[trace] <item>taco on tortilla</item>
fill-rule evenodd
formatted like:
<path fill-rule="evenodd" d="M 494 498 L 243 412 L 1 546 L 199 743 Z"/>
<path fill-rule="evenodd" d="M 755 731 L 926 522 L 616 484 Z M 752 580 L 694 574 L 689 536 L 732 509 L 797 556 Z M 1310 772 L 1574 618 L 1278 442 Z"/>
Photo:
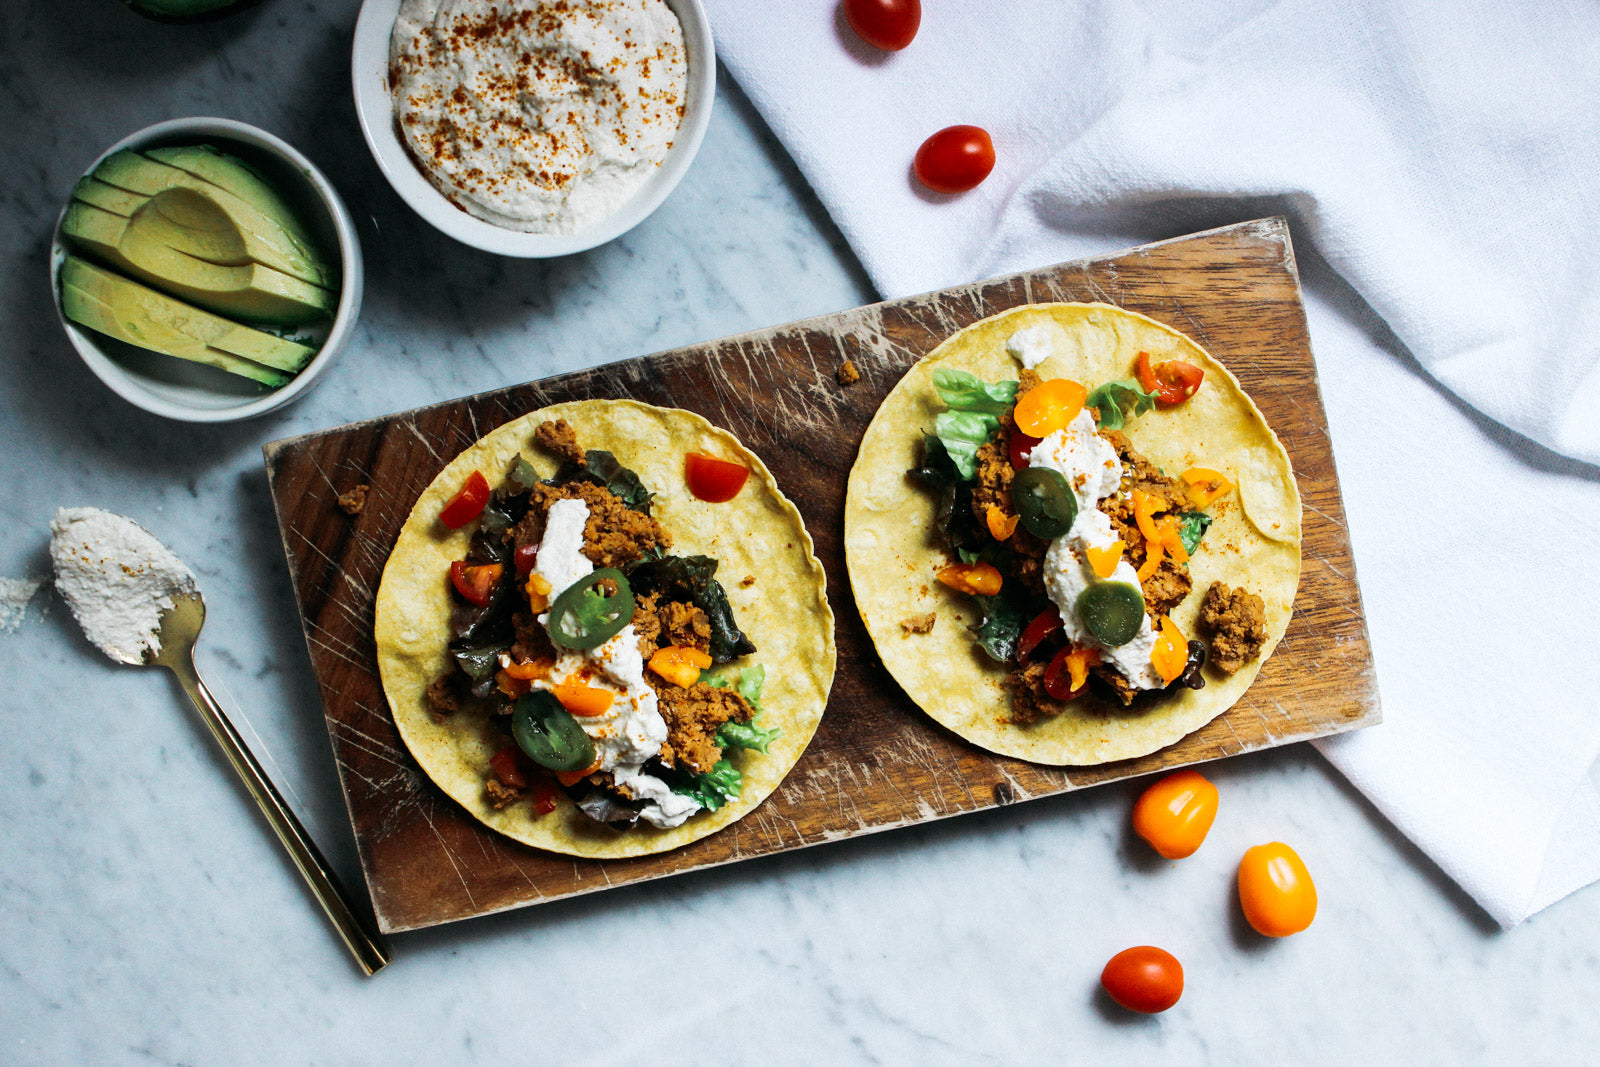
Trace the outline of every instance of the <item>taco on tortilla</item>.
<path fill-rule="evenodd" d="M 486 435 L 447 465 L 416 501 L 385 568 L 377 599 L 375 632 L 381 679 L 401 737 L 430 778 L 485 825 L 529 845 L 580 856 L 623 857 L 671 849 L 715 832 L 757 807 L 796 763 L 820 721 L 834 670 L 833 622 L 821 569 L 799 515 L 760 460 L 731 435 L 692 413 L 631 402 L 595 400 L 556 405 L 522 416 Z M 732 498 L 714 503 L 695 497 L 685 477 L 691 454 L 723 471 L 750 471 Z"/>
<path fill-rule="evenodd" d="M 1189 337 L 1147 317 L 1101 303 L 1023 306 L 963 328 L 914 366 L 889 394 L 868 429 L 848 482 L 845 555 L 857 606 L 885 665 L 917 704 L 953 732 L 990 751 L 1050 765 L 1087 765 L 1140 756 L 1174 743 L 1235 704 L 1286 630 L 1299 578 L 1300 503 L 1288 455 L 1236 379 Z"/>

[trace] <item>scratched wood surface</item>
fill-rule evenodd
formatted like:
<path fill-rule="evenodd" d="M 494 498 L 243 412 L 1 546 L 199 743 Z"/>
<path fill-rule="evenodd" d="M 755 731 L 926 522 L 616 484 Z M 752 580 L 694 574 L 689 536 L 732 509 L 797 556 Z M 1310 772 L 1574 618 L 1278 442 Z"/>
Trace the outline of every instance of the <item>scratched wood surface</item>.
<path fill-rule="evenodd" d="M 1263 219 L 1121 253 L 834 314 L 269 444 L 265 451 L 273 496 L 345 797 L 379 924 L 387 932 L 407 930 L 978 810 L 1356 728 L 1380 718 L 1370 652 L 1287 227 L 1281 219 Z M 1140 759 L 1083 769 L 1047 768 L 988 754 L 944 730 L 911 704 L 878 662 L 851 598 L 841 546 L 845 484 L 861 435 L 882 398 L 910 364 L 961 326 L 1018 304 L 1098 299 L 1149 315 L 1189 333 L 1238 376 L 1288 447 L 1304 504 L 1303 574 L 1288 633 L 1245 697 L 1229 712 L 1170 748 Z M 387 555 L 416 496 L 455 453 L 501 423 L 548 403 L 620 396 L 690 409 L 731 430 L 763 457 L 805 518 L 826 572 L 838 629 L 839 667 L 823 722 L 805 755 L 776 792 L 750 816 L 716 835 L 672 853 L 619 861 L 580 861 L 527 848 L 485 829 L 433 786 L 408 755 L 394 727 L 378 680 L 372 636 L 373 600 Z M 336 496 L 358 484 L 372 485 L 366 509 L 352 518 L 336 507 Z M 849 358 L 863 376 L 848 388 L 837 385 L 834 370 Z"/>

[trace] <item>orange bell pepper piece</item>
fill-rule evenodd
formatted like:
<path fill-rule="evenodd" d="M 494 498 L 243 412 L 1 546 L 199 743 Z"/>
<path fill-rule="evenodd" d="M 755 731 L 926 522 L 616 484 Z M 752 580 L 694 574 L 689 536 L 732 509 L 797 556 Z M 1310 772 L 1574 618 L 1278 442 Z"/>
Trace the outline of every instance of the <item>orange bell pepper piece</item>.
<path fill-rule="evenodd" d="M 566 710 L 575 716 L 586 717 L 598 716 L 606 712 L 613 702 L 615 694 L 609 690 L 576 683 L 562 683 L 551 686 L 551 691 Z"/>
<path fill-rule="evenodd" d="M 996 540 L 1005 541 L 1014 533 L 1019 521 L 1019 515 L 1006 516 L 1003 510 L 991 504 L 987 509 L 986 516 L 987 529 Z"/>
<path fill-rule="evenodd" d="M 528 578 L 525 586 L 532 610 L 536 613 L 548 611 L 548 595 L 552 590 L 550 582 L 539 573 L 531 573 Z"/>
<path fill-rule="evenodd" d="M 1161 616 L 1160 631 L 1151 652 L 1151 663 L 1167 685 L 1182 675 L 1187 664 L 1188 654 L 1186 637 L 1168 616 Z"/>
<path fill-rule="evenodd" d="M 1153 575 L 1159 567 L 1165 555 L 1161 540 L 1146 540 L 1146 561 L 1137 571 L 1137 576 L 1142 583 Z"/>
<path fill-rule="evenodd" d="M 1140 531 L 1148 541 L 1160 541 L 1160 535 L 1155 525 L 1154 513 L 1162 508 L 1162 501 L 1136 488 L 1132 493 L 1136 523 Z"/>
<path fill-rule="evenodd" d="M 1121 560 L 1126 546 L 1122 540 L 1118 539 L 1109 546 L 1102 548 L 1086 545 L 1086 553 L 1090 564 L 1095 574 L 1102 579 L 1110 578 Z"/>
<path fill-rule="evenodd" d="M 1156 522 L 1160 542 L 1166 553 L 1179 563 L 1187 563 L 1190 557 L 1188 552 L 1183 544 L 1178 519 L 1174 516 L 1168 515 Z"/>
<path fill-rule="evenodd" d="M 711 666 L 713 660 L 709 654 L 693 648 L 673 645 L 658 649 L 651 657 L 648 664 L 651 670 L 669 682 L 682 688 L 689 688 L 697 682 L 702 670 Z"/>
<path fill-rule="evenodd" d="M 513 699 L 531 691 L 533 680 L 547 677 L 555 662 L 547 657 L 543 657 L 537 660 L 526 663 L 511 663 L 496 673 L 496 687 L 505 695 Z"/>
<path fill-rule="evenodd" d="M 957 591 L 971 595 L 990 596 L 998 594 L 1002 586 L 1002 575 L 994 566 L 982 562 L 970 564 L 959 563 L 949 565 L 941 569 L 936 576 L 940 582 Z"/>
<path fill-rule="evenodd" d="M 1089 667 L 1096 665 L 1102 661 L 1098 650 L 1084 647 L 1075 647 L 1068 652 L 1065 662 L 1068 669 L 1071 688 L 1075 691 L 1080 689 L 1086 684 Z"/>
<path fill-rule="evenodd" d="M 1050 379 L 1030 390 L 1018 399 L 1013 414 L 1017 426 L 1024 434 L 1041 439 L 1067 426 L 1081 412 L 1089 391 L 1080 383 L 1066 379 Z"/>
<path fill-rule="evenodd" d="M 1203 508 L 1233 489 L 1235 485 L 1219 471 L 1203 468 L 1192 468 L 1183 472 L 1179 477 L 1187 486 L 1187 494 L 1196 507 Z"/>
<path fill-rule="evenodd" d="M 600 769 L 601 761 L 597 758 L 595 762 L 585 769 L 565 772 L 552 772 L 555 778 L 564 786 L 572 786 Z"/>

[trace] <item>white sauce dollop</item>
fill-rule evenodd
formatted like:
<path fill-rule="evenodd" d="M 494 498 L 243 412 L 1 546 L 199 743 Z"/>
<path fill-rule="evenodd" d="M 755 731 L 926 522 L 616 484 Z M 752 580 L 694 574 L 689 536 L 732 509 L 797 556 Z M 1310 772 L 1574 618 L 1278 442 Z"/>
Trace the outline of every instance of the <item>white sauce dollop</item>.
<path fill-rule="evenodd" d="M 1092 583 L 1100 580 L 1089 563 L 1086 548 L 1108 549 L 1118 539 L 1109 518 L 1097 508 L 1100 500 L 1117 492 L 1123 474 L 1115 449 L 1098 434 L 1092 415 L 1085 409 L 1066 427 L 1049 435 L 1032 448 L 1028 465 L 1054 470 L 1064 477 L 1078 499 L 1078 515 L 1070 530 L 1052 542 L 1043 561 L 1045 586 L 1063 621 L 1065 633 L 1073 643 L 1099 649 L 1103 661 L 1119 670 L 1136 689 L 1159 689 L 1166 684 L 1149 660 L 1157 637 L 1148 614 L 1143 618 L 1137 635 L 1123 646 L 1108 646 L 1097 640 L 1085 627 L 1076 608 L 1077 597 Z M 1140 589 L 1137 573 L 1124 555 L 1108 580 L 1124 582 Z"/>
<path fill-rule="evenodd" d="M 59 508 L 52 520 L 50 549 L 57 588 L 90 641 L 110 657 L 121 662 L 137 662 L 160 651 L 159 632 L 162 613 L 174 605 L 174 596 L 198 592 L 194 574 L 168 549 L 132 520 L 97 508 Z"/>
<path fill-rule="evenodd" d="M 610 771 L 618 785 L 625 786 L 636 799 L 645 802 L 640 818 L 661 829 L 676 827 L 700 810 L 699 802 L 672 792 L 665 782 L 642 771 L 643 764 L 660 753 L 669 733 L 655 691 L 644 678 L 644 661 L 631 623 L 596 648 L 581 651 L 562 649 L 548 679 L 535 680 L 534 686 L 546 689 L 570 681 L 609 690 L 615 695 L 611 705 L 603 715 L 574 717 L 595 744 L 601 771 Z M 551 504 L 533 570 L 551 584 L 548 600 L 552 602 L 571 585 L 593 572 L 593 565 L 581 552 L 589 508 L 581 499 L 562 499 Z M 539 615 L 539 622 L 549 628 L 549 613 Z"/>
<path fill-rule="evenodd" d="M 1054 354 L 1054 346 L 1052 334 L 1048 328 L 1041 326 L 1033 326 L 1017 330 L 1008 340 L 1006 346 L 1008 354 L 1019 361 L 1026 369 L 1033 369 Z"/>

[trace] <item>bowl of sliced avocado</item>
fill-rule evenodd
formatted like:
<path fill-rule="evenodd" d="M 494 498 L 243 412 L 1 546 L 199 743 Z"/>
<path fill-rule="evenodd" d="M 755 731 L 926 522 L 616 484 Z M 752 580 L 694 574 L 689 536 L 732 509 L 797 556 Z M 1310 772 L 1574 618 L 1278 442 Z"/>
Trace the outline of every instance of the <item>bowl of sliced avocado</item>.
<path fill-rule="evenodd" d="M 248 124 L 220 118 L 185 118 L 159 123 L 123 139 L 104 153 L 76 184 L 56 226 L 50 276 L 58 311 L 69 339 L 92 371 L 122 398 L 158 415 L 190 422 L 234 421 L 260 415 L 300 397 L 337 355 L 356 324 L 362 296 L 362 258 L 354 225 L 335 189 L 311 162 L 283 140 Z"/>

